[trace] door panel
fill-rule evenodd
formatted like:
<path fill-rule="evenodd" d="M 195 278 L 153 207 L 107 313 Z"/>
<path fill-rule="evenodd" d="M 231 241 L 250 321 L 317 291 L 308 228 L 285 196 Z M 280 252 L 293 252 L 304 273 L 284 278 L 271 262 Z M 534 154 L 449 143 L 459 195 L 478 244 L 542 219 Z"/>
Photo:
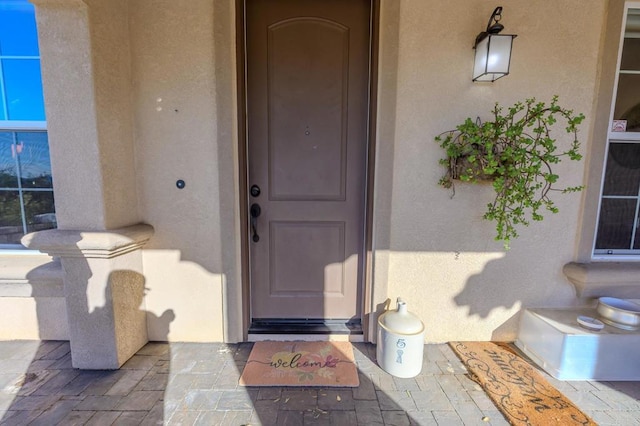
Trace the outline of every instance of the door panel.
<path fill-rule="evenodd" d="M 302 296 L 323 297 L 323 293 L 339 295 L 344 295 L 344 236 L 345 226 L 344 222 L 307 222 L 272 222 L 270 228 L 271 245 L 270 250 L 271 285 L 270 294 L 281 296 Z M 304 286 L 300 286 L 296 279 L 291 281 L 290 277 L 304 277 L 308 284 Z"/>
<path fill-rule="evenodd" d="M 314 18 L 295 18 L 269 27 L 269 47 L 268 64 L 269 86 L 269 161 L 270 193 L 274 200 L 345 200 L 346 175 L 346 144 L 348 64 L 348 28 L 335 23 Z"/>
<path fill-rule="evenodd" d="M 251 285 L 251 310 L 253 319 L 357 319 L 361 314 L 362 275 L 368 110 L 370 0 L 246 0 L 247 121 L 249 186 L 258 185 L 263 191 L 258 197 L 251 197 L 249 204 L 259 204 L 261 213 L 253 222 L 257 239 L 250 241 Z"/>

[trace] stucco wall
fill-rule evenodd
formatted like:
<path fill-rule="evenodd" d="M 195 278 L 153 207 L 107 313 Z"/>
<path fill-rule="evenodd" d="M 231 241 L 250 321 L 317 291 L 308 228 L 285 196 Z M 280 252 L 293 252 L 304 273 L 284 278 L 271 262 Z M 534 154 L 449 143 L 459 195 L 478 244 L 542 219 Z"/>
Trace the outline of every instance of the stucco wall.
<path fill-rule="evenodd" d="M 502 23 L 506 33 L 515 33 L 510 75 L 493 83 L 471 83 L 472 45 L 477 33 L 483 30 L 496 4 L 485 1 L 451 1 L 404 0 L 400 2 L 382 1 L 379 101 L 375 229 L 380 238 L 376 240 L 376 260 L 384 268 L 374 278 L 374 303 L 380 303 L 386 297 L 404 296 L 410 300 L 409 308 L 421 317 L 426 325 L 426 341 L 438 342 L 456 339 L 481 340 L 514 340 L 520 308 L 535 306 L 565 306 L 586 302 L 577 300 L 572 285 L 562 276 L 562 265 L 574 259 L 582 207 L 580 194 L 557 196 L 558 215 L 546 214 L 544 221 L 523 229 L 506 253 L 499 242 L 493 241 L 494 224 L 482 219 L 485 207 L 491 200 L 492 188 L 488 185 L 457 185 L 455 196 L 436 184 L 444 170 L 437 163 L 443 152 L 432 139 L 441 132 L 452 129 L 466 117 L 488 118 L 495 101 L 507 106 L 530 97 L 546 101 L 559 94 L 560 104 L 588 116 L 581 127 L 582 153 L 590 150 L 599 53 L 606 3 L 599 1 L 565 0 L 552 3 L 541 1 L 514 1 L 504 6 Z M 586 163 L 561 163 L 558 168 L 562 185 L 582 185 Z"/>
<path fill-rule="evenodd" d="M 234 276 L 239 273 L 235 263 L 237 219 L 237 174 L 233 151 L 238 142 L 232 137 L 236 125 L 233 119 L 234 101 L 229 94 L 235 92 L 231 77 L 236 75 L 230 55 L 233 51 L 232 32 L 234 28 L 231 2 L 190 1 L 187 8 L 183 2 L 144 0 L 130 3 L 130 24 L 132 56 L 133 95 L 135 114 L 136 156 L 140 210 L 143 221 L 152 224 L 157 231 L 144 252 L 144 268 L 147 288 L 146 307 L 149 313 L 150 340 L 222 341 L 225 334 L 223 291 L 227 283 L 233 288 L 240 285 Z M 229 341 L 241 339 L 241 332 L 227 331 Z M 164 314 L 172 318 L 167 336 L 167 320 L 156 320 Z M 176 187 L 178 179 L 186 182 L 183 190 Z"/>
<path fill-rule="evenodd" d="M 402 295 L 426 324 L 426 341 L 514 339 L 520 309 L 531 306 L 566 306 L 583 303 L 562 274 L 562 265 L 575 259 L 579 233 L 583 242 L 593 237 L 581 227 L 584 194 L 574 194 L 557 197 L 560 213 L 522 230 L 508 253 L 494 240 L 494 225 L 482 219 L 485 205 L 492 199 L 490 186 L 457 185 L 455 198 L 436 184 L 443 171 L 437 162 L 443 153 L 432 138 L 468 117 L 487 117 L 496 100 L 507 106 L 531 96 L 547 101 L 557 93 L 562 104 L 588 116 L 581 128 L 584 153 L 601 148 L 604 140 L 593 138 L 597 93 L 607 89 L 599 86 L 602 33 L 608 3 L 597 0 L 512 1 L 504 7 L 505 33 L 517 33 L 510 75 L 492 84 L 471 83 L 473 39 L 484 28 L 496 4 L 483 0 L 381 0 L 380 46 L 375 165 L 373 307 Z M 103 12 L 95 1 L 68 0 L 60 2 L 73 5 L 84 23 L 88 12 L 91 26 L 74 25 L 74 14 L 65 13 L 59 25 L 43 25 L 60 31 L 46 35 L 56 49 L 69 39 L 66 68 L 79 73 L 55 82 L 57 62 L 51 52 L 43 58 L 46 88 L 56 87 L 56 93 L 70 92 L 69 98 L 49 97 L 59 115 L 49 117 L 52 140 L 77 137 L 76 149 L 86 150 L 86 155 L 73 152 L 74 141 L 52 151 L 57 208 L 66 227 L 107 228 L 142 221 L 153 225 L 155 233 L 142 255 L 150 340 L 237 341 L 242 339 L 237 120 L 234 0 L 192 0 L 187 3 L 168 0 L 116 1 Z M 585 162 L 559 165 L 563 185 L 583 184 L 589 158 Z M 110 60 L 121 62 L 113 82 L 106 72 Z M 57 19 L 53 5 L 46 19 Z M 177 179 L 185 180 L 185 189 L 176 188 Z M 77 178 L 88 181 L 75 191 Z M 102 83 L 94 93 L 92 77 Z M 112 120 L 119 124 L 115 130 L 107 127 Z M 123 51 L 110 51 L 120 43 Z M 124 164 L 122 174 L 114 166 Z M 82 143 L 85 137 L 96 143 Z M 88 33 L 95 35 L 90 45 Z"/>
<path fill-rule="evenodd" d="M 57 221 L 60 229 L 102 230 L 129 225 L 139 221 L 137 203 L 130 84 L 131 79 L 128 23 L 126 2 L 119 0 L 105 2 L 90 0 L 84 2 L 80 0 L 33 0 L 36 5 L 47 123 L 49 136 Z"/>
<path fill-rule="evenodd" d="M 196 0 L 186 3 L 171 1 L 36 0 L 38 23 L 58 220 L 61 229 L 104 230 L 146 221 L 157 230 L 142 255 L 146 293 L 145 303 L 139 308 L 147 310 L 150 340 L 196 341 L 237 341 L 243 337 L 239 315 L 241 306 L 238 252 L 238 204 L 235 102 L 235 21 L 233 0 Z M 236 314 L 229 322 L 224 320 L 227 309 Z M 187 183 L 183 190 L 175 186 L 179 178 Z M 227 307 L 226 298 L 236 303 Z"/>

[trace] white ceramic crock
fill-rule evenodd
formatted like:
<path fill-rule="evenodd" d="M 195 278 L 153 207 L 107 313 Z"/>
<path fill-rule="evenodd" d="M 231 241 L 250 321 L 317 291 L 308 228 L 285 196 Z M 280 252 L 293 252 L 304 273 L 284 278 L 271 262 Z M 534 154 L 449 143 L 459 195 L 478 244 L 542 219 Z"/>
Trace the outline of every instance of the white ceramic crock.
<path fill-rule="evenodd" d="M 402 378 L 409 378 L 417 376 L 422 368 L 424 345 L 424 325 L 417 316 L 408 311 L 406 302 L 398 297 L 397 302 L 397 309 L 384 312 L 378 319 L 377 361 L 381 368 L 390 374 Z"/>

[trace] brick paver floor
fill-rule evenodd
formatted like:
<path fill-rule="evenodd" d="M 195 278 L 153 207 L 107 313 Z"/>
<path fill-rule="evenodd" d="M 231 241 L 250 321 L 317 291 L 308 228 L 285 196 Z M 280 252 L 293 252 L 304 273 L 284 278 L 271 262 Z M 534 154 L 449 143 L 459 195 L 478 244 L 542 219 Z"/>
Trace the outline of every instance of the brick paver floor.
<path fill-rule="evenodd" d="M 462 425 L 504 425 L 508 424 L 479 386 L 467 377 L 465 369 L 447 345 L 426 345 L 422 374 L 412 379 L 393 378 L 375 364 L 375 346 L 363 343 L 354 345 L 361 385 L 357 388 L 282 388 L 278 387 L 246 388 L 238 385 L 238 379 L 253 344 L 149 343 L 118 371 L 82 371 L 72 369 L 68 342 L 0 341 L 0 425 L 153 425 L 158 424 L 181 425 Z M 551 382 L 599 424 L 640 425 L 640 382 L 562 382 L 549 378 Z"/>

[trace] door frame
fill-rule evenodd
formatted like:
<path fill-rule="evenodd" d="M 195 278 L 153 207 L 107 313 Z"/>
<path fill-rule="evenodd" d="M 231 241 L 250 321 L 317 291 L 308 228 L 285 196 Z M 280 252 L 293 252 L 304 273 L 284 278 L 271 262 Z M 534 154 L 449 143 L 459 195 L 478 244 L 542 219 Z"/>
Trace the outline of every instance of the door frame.
<path fill-rule="evenodd" d="M 248 213 L 249 207 L 247 118 L 245 43 L 245 0 L 235 0 L 236 28 L 236 61 L 238 136 L 239 199 L 241 250 L 242 320 L 243 340 L 247 341 L 249 327 L 251 323 L 251 302 Z M 370 57 L 368 137 L 367 143 L 365 209 L 364 226 L 363 281 L 362 285 L 361 310 L 363 336 L 365 341 L 372 341 L 373 336 L 370 335 L 370 323 L 374 309 L 372 302 L 373 252 L 372 244 L 373 240 L 374 173 L 376 144 L 377 102 L 379 46 L 380 0 L 371 0 Z"/>

